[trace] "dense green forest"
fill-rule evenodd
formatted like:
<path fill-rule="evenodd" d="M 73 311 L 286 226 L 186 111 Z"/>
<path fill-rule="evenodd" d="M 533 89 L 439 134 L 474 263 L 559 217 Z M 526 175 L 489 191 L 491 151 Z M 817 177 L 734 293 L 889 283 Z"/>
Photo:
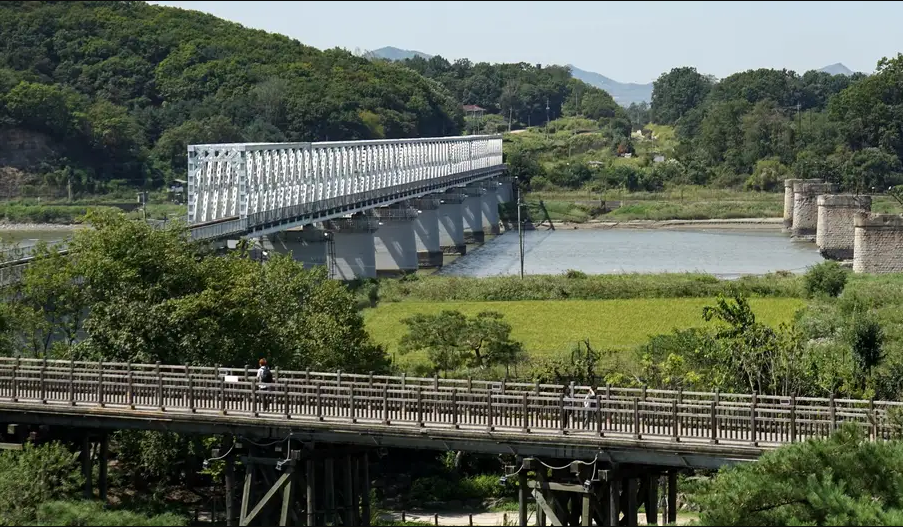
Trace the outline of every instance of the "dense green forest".
<path fill-rule="evenodd" d="M 43 175 L 43 181 L 24 178 L 22 185 L 64 185 L 70 178 L 77 191 L 99 192 L 126 185 L 157 186 L 176 177 L 184 177 L 186 142 L 355 140 L 459 134 L 464 122 L 458 102 L 442 87 L 400 65 L 371 62 L 338 49 L 321 51 L 284 36 L 253 30 L 203 13 L 134 2 L 3 2 L 0 9 L 0 95 L 0 165 Z M 25 155 L 14 145 L 26 143 L 32 155 Z M 3 178 L 15 178 L 20 173 L 7 172 Z"/>
<path fill-rule="evenodd" d="M 615 150 L 604 124 L 564 122 L 552 124 L 549 139 L 541 142 L 534 136 L 512 137 L 508 153 L 514 172 L 529 178 L 540 176 L 538 188 L 553 187 L 599 191 L 622 188 L 628 191 L 657 191 L 672 185 L 697 185 L 767 191 L 778 190 L 786 177 L 825 178 L 846 191 L 878 193 L 903 182 L 903 95 L 898 88 L 903 80 L 903 56 L 880 60 L 874 74 L 835 75 L 811 70 L 801 75 L 789 70 L 758 69 L 737 73 L 717 82 L 689 67 L 675 68 L 655 80 L 651 106 L 633 105 L 626 111 L 633 130 L 643 130 L 642 136 L 631 136 L 631 148 Z M 610 156 L 628 151 L 642 154 L 626 162 L 614 163 Z M 575 164 L 571 152 L 582 155 Z M 667 162 L 653 163 L 662 154 Z"/>
<path fill-rule="evenodd" d="M 563 116 L 579 116 L 606 123 L 611 119 L 617 119 L 624 123 L 628 123 L 626 111 L 606 92 L 572 77 L 568 67 L 553 65 L 534 65 L 525 63 L 505 64 L 474 63 L 464 58 L 451 63 L 439 55 L 427 60 L 418 56 L 404 61 L 405 65 L 425 76 L 437 81 L 464 104 L 478 105 L 486 110 L 489 115 L 481 125 L 486 132 L 495 132 L 507 129 L 507 123 L 510 118 L 513 129 L 533 125 L 544 124 L 547 118 L 553 120 Z"/>

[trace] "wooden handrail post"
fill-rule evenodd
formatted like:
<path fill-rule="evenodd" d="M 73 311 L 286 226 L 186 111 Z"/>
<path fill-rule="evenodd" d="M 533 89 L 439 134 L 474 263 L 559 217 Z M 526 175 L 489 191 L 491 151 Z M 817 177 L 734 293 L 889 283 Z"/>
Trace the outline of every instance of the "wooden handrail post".
<path fill-rule="evenodd" d="M 284 419 L 290 419 L 290 408 L 289 387 L 287 382 L 283 383 L 284 399 Z"/>
<path fill-rule="evenodd" d="M 418 384 L 416 393 L 417 401 L 417 422 L 419 427 L 424 427 L 423 418 L 423 412 L 422 389 Z"/>
<path fill-rule="evenodd" d="M 323 421 L 322 406 L 322 397 L 321 384 L 317 382 L 316 389 L 316 416 L 318 421 Z"/>
<path fill-rule="evenodd" d="M 40 394 L 41 404 L 46 404 L 47 400 L 46 393 L 46 381 L 45 377 L 46 373 L 47 360 L 44 356 L 40 372 Z"/>
<path fill-rule="evenodd" d="M 156 361 L 156 370 L 158 385 L 158 407 L 161 412 L 165 411 L 164 402 L 164 395 L 163 382 L 161 370 L 161 365 L 160 361 Z"/>
<path fill-rule="evenodd" d="M 337 387 L 341 387 L 342 381 L 342 370 L 337 368 L 336 373 L 336 377 Z"/>
<path fill-rule="evenodd" d="M 836 431 L 836 416 L 835 397 L 832 391 L 829 402 L 829 409 L 831 424 L 831 432 Z"/>
<path fill-rule="evenodd" d="M 877 416 L 875 410 L 874 399 L 869 399 L 869 415 L 871 423 L 871 440 L 873 441 L 877 440 L 878 436 L 878 421 Z"/>
<path fill-rule="evenodd" d="M 189 374 L 188 379 L 188 395 L 189 409 L 191 413 L 196 413 L 195 399 L 195 395 L 193 381 L 192 377 Z"/>
<path fill-rule="evenodd" d="M 349 410 L 351 421 L 353 424 L 357 422 L 356 420 L 355 403 L 354 385 L 353 381 L 350 385 L 349 390 L 350 394 L 349 395 L 350 402 L 349 403 Z"/>
<path fill-rule="evenodd" d="M 522 429 L 524 433 L 529 433 L 529 411 L 528 396 L 527 392 L 522 392 Z"/>
<path fill-rule="evenodd" d="M 757 421 L 756 417 L 757 411 L 757 392 L 754 391 L 752 394 L 752 401 L 750 411 L 750 440 L 753 446 L 758 446 L 757 429 Z"/>
<path fill-rule="evenodd" d="M 640 422 L 639 401 L 638 397 L 633 397 L 633 406 L 634 428 L 634 439 L 641 439 L 642 436 L 640 426 L 641 426 Z"/>
<path fill-rule="evenodd" d="M 103 362 L 102 360 L 98 362 L 98 370 L 97 389 L 98 405 L 102 408 L 105 406 L 103 398 L 104 397 L 103 388 Z"/>
<path fill-rule="evenodd" d="M 796 399 L 795 395 L 791 395 L 790 404 L 790 442 L 795 444 L 797 437 L 796 409 Z"/>
<path fill-rule="evenodd" d="M 374 372 L 372 371 L 369 372 L 368 386 L 369 388 L 373 388 Z"/>
<path fill-rule="evenodd" d="M 69 391 L 69 401 L 71 406 L 76 406 L 75 397 L 75 374 L 74 359 L 70 359 L 70 368 Z"/>
<path fill-rule="evenodd" d="M 565 406 L 565 394 L 563 390 L 559 395 L 559 409 L 560 431 L 562 434 L 566 434 L 567 418 Z"/>
<path fill-rule="evenodd" d="M 135 410 L 134 399 L 133 372 L 132 373 L 131 361 L 127 362 L 127 404 L 131 410 Z"/>
<path fill-rule="evenodd" d="M 458 429 L 459 427 L 458 416 L 459 416 L 457 400 L 457 388 L 453 388 L 451 396 L 452 410 L 453 414 L 452 419 L 453 428 Z"/>
<path fill-rule="evenodd" d="M 680 438 L 679 419 L 678 402 L 676 399 L 672 401 L 672 438 L 675 442 L 679 442 Z"/>
<path fill-rule="evenodd" d="M 439 377 L 438 372 L 435 372 L 434 375 L 434 391 L 439 391 Z"/>
<path fill-rule="evenodd" d="M 258 410 L 257 389 L 257 384 L 256 379 L 251 381 L 251 406 L 252 414 L 255 418 L 259 416 Z"/>
<path fill-rule="evenodd" d="M 220 391 L 220 411 L 222 415 L 227 415 L 227 408 L 225 386 L 225 375 L 221 373 L 221 365 L 217 365 L 216 369 L 217 373 L 217 377 L 219 377 Z"/>
<path fill-rule="evenodd" d="M 603 418 L 601 400 L 602 402 L 600 391 L 601 393 L 601 388 L 597 386 L 595 395 L 596 409 L 596 415 L 597 435 L 600 437 L 604 437 L 603 424 Z"/>
<path fill-rule="evenodd" d="M 493 423 L 493 408 L 492 401 L 493 393 L 491 389 L 487 393 L 487 429 L 490 433 L 494 430 Z"/>
<path fill-rule="evenodd" d="M 383 385 L 382 406 L 382 411 L 383 415 L 382 424 L 387 425 L 389 424 L 389 411 L 388 388 L 388 383 Z"/>
<path fill-rule="evenodd" d="M 718 444 L 718 438 L 717 415 L 717 407 L 718 403 L 717 400 L 712 400 L 710 404 L 711 405 L 710 414 L 711 441 L 714 444 Z"/>
<path fill-rule="evenodd" d="M 18 373 L 20 361 L 20 357 L 16 357 L 13 368 L 11 389 L 12 391 L 12 403 L 18 402 Z"/>

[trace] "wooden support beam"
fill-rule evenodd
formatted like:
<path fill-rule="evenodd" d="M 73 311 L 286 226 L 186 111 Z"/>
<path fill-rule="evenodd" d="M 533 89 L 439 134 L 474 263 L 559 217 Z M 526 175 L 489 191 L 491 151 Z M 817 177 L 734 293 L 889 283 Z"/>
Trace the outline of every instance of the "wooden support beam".
<path fill-rule="evenodd" d="M 334 473 L 334 459 L 328 456 L 324 461 L 324 481 L 325 507 L 325 520 L 326 524 L 335 524 L 337 517 L 335 505 L 335 499 L 334 490 L 335 486 Z"/>
<path fill-rule="evenodd" d="M 234 462 L 234 452 L 230 452 L 234 444 L 234 437 L 230 434 L 224 435 L 223 448 L 227 454 L 224 460 L 225 464 L 224 470 L 225 488 L 225 507 L 226 523 L 227 527 L 232 527 L 236 526 L 235 505 L 235 490 L 236 484 Z"/>
<path fill-rule="evenodd" d="M 280 477 L 261 499 L 255 507 L 246 515 L 241 520 L 241 526 L 243 527 L 248 525 L 263 509 L 276 494 L 280 490 L 291 480 L 293 473 L 291 469 L 288 470 L 280 476 Z M 247 505 L 244 502 L 242 508 L 245 509 Z"/>
<path fill-rule="evenodd" d="M 362 467 L 362 505 L 361 509 L 362 519 L 362 525 L 369 527 L 371 524 L 370 483 L 369 472 L 369 457 L 367 452 L 363 452 L 361 461 Z"/>
<path fill-rule="evenodd" d="M 355 525 L 357 504 L 353 503 L 353 469 L 351 455 L 346 455 L 344 461 L 344 488 L 343 495 L 344 517 L 344 525 L 347 527 Z"/>
<path fill-rule="evenodd" d="M 614 527 L 619 525 L 620 515 L 620 480 L 612 480 L 608 482 L 609 491 L 608 494 L 608 504 L 609 520 L 608 525 Z"/>
<path fill-rule="evenodd" d="M 284 484 L 279 526 L 284 527 L 288 525 L 289 513 L 294 503 L 294 482 L 296 481 L 297 477 L 293 469 L 291 469 L 283 476 L 289 476 L 285 484 Z"/>
<path fill-rule="evenodd" d="M 519 521 L 518 525 L 521 527 L 527 527 L 528 523 L 528 509 L 527 505 L 528 495 L 528 484 L 527 473 L 522 464 L 522 466 L 518 475 L 518 509 Z"/>
<path fill-rule="evenodd" d="M 627 498 L 627 506 L 624 512 L 626 517 L 626 525 L 629 527 L 636 527 L 638 523 L 637 478 L 628 478 L 626 481 L 626 487 L 625 491 Z"/>
<path fill-rule="evenodd" d="M 308 459 L 306 463 L 306 508 L 307 526 L 313 526 L 317 525 L 316 518 L 316 494 L 315 481 L 316 483 L 315 472 L 316 467 L 314 459 Z"/>
<path fill-rule="evenodd" d="M 109 436 L 105 431 L 101 436 L 99 456 L 99 476 L 98 480 L 99 498 L 105 503 L 107 502 L 108 484 L 108 471 L 109 449 Z"/>
<path fill-rule="evenodd" d="M 253 483 L 254 466 L 246 466 L 246 472 L 243 490 L 239 521 L 240 525 L 247 525 L 245 520 L 248 513 L 248 507 L 250 503 Z"/>
<path fill-rule="evenodd" d="M 647 493 L 645 502 L 646 516 L 646 521 L 647 525 L 653 525 L 657 524 L 658 518 L 658 477 L 654 476 L 647 476 L 646 485 L 646 489 Z"/>
<path fill-rule="evenodd" d="M 532 493 L 534 498 L 536 501 L 538 509 L 542 509 L 552 526 L 563 526 L 562 522 L 558 517 L 554 509 L 546 500 L 543 495 L 543 492 L 537 489 L 533 489 Z"/>
<path fill-rule="evenodd" d="M 583 485 L 573 484 L 542 481 L 529 481 L 527 484 L 529 488 L 536 488 L 548 491 L 564 492 L 573 493 L 586 494 L 591 493 L 591 490 L 587 490 Z"/>
<path fill-rule="evenodd" d="M 93 498 L 92 477 L 93 470 L 91 456 L 91 444 L 89 435 L 85 432 L 82 438 L 81 458 L 82 462 L 82 471 L 85 479 L 84 494 L 84 498 L 89 500 Z"/>
<path fill-rule="evenodd" d="M 668 505 L 667 507 L 668 511 L 668 523 L 671 524 L 676 523 L 678 506 L 677 501 L 677 472 L 672 470 L 668 474 L 668 487 L 667 491 L 668 493 L 667 497 Z"/>
<path fill-rule="evenodd" d="M 593 522 L 591 512 L 591 500 L 593 496 L 589 494 L 587 494 L 582 497 L 581 520 L 581 526 L 592 526 Z"/>

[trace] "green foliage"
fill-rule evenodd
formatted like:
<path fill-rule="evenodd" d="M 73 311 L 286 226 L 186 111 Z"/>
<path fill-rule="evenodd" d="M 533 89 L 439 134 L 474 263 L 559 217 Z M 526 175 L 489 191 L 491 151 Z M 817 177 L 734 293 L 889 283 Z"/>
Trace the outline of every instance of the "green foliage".
<path fill-rule="evenodd" d="M 765 191 L 771 192 L 782 186 L 788 174 L 788 169 L 776 158 L 768 158 L 757 161 L 752 175 L 746 180 L 746 190 Z"/>
<path fill-rule="evenodd" d="M 414 351 L 426 351 L 435 371 L 451 371 L 466 365 L 482 369 L 493 364 L 508 366 L 520 360 L 524 354 L 522 343 L 510 340 L 511 326 L 502 320 L 503 314 L 491 311 L 482 311 L 474 317 L 469 317 L 457 311 L 445 310 L 436 315 L 419 314 L 401 321 L 408 326 L 408 333 L 400 341 L 399 351 L 404 354 Z"/>
<path fill-rule="evenodd" d="M 832 261 L 827 261 L 812 266 L 807 272 L 804 277 L 806 293 L 811 297 L 822 295 L 826 295 L 832 297 L 836 297 L 840 295 L 846 284 L 849 272 L 841 266 L 838 262 Z"/>
<path fill-rule="evenodd" d="M 882 349 L 884 338 L 883 329 L 875 317 L 867 312 L 855 313 L 850 325 L 845 329 L 844 337 L 851 350 L 854 362 L 860 375 L 864 377 L 870 377 L 874 368 L 880 365 L 884 358 L 884 354 Z"/>
<path fill-rule="evenodd" d="M 116 525 L 142 527 L 184 526 L 189 524 L 187 518 L 171 513 L 167 513 L 151 516 L 126 510 L 108 509 L 103 503 L 96 501 L 54 501 L 41 504 L 38 508 L 34 522 L 29 525 L 64 526 L 99 526 Z"/>
<path fill-rule="evenodd" d="M 903 483 L 903 445 L 899 442 L 870 442 L 854 425 L 847 425 L 827 440 L 811 440 L 767 452 L 756 462 L 722 469 L 716 477 L 691 498 L 700 509 L 700 524 L 705 525 L 731 526 L 832 525 L 898 525 L 903 523 L 903 506 L 899 489 Z"/>
<path fill-rule="evenodd" d="M 653 83 L 652 104 L 651 104 L 653 116 L 656 122 L 663 124 L 674 124 L 689 111 L 702 104 L 711 89 L 711 82 L 692 67 L 673 68 L 669 73 L 664 73 Z"/>
<path fill-rule="evenodd" d="M 52 443 L 37 447 L 27 442 L 21 451 L 0 451 L 0 525 L 27 525 L 35 516 L 37 510 L 41 505 L 54 500 L 66 499 L 79 490 L 83 482 L 77 462 L 77 454 L 72 453 L 66 446 L 58 443 Z"/>
<path fill-rule="evenodd" d="M 237 366 L 253 364 L 262 356 L 281 368 L 344 369 L 350 371 L 385 371 L 389 364 L 382 349 L 371 344 L 350 291 L 337 281 L 329 280 L 324 269 L 307 270 L 288 256 L 272 258 L 265 266 L 238 254 L 218 258 L 206 253 L 199 244 L 191 242 L 185 227 L 176 221 L 159 230 L 118 213 L 93 212 L 88 216 L 94 228 L 78 231 L 71 242 L 69 259 L 46 254 L 27 270 L 15 304 L 33 311 L 52 306 L 47 326 L 39 326 L 41 336 L 65 334 L 67 347 L 61 354 L 81 359 L 184 364 L 219 364 Z M 82 336 L 76 340 L 77 313 L 85 314 Z M 47 344 L 35 351 L 46 353 Z"/>
<path fill-rule="evenodd" d="M 421 504 L 428 502 L 445 502 L 453 500 L 462 500 L 499 498 L 513 495 L 513 489 L 500 484 L 498 475 L 485 474 L 457 478 L 448 476 L 430 476 L 417 479 L 411 484 L 410 499 L 415 502 Z"/>
<path fill-rule="evenodd" d="M 203 13 L 136 2 L 12 2 L 0 6 L 0 38 L 13 44 L 1 52 L 0 96 L 6 125 L 47 135 L 55 155 L 43 166 L 23 167 L 46 175 L 67 165 L 85 174 L 73 182 L 76 191 L 103 191 L 116 179 L 133 185 L 155 185 L 184 175 L 187 142 L 346 140 L 454 135 L 463 128 L 463 116 L 456 98 L 439 85 L 398 64 L 370 61 L 337 49 L 320 51 L 283 36 L 250 29 Z M 564 90 L 568 74 L 563 68 L 560 84 Z"/>

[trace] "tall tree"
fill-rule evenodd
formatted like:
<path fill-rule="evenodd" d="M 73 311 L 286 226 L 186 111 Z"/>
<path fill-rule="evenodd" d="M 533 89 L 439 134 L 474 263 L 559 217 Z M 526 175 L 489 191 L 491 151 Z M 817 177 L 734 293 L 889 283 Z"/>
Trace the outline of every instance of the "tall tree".
<path fill-rule="evenodd" d="M 653 89 L 651 107 L 654 121 L 663 124 L 673 124 L 689 111 L 701 105 L 711 89 L 711 82 L 704 76 L 691 67 L 681 67 L 662 74 L 653 84 Z"/>

